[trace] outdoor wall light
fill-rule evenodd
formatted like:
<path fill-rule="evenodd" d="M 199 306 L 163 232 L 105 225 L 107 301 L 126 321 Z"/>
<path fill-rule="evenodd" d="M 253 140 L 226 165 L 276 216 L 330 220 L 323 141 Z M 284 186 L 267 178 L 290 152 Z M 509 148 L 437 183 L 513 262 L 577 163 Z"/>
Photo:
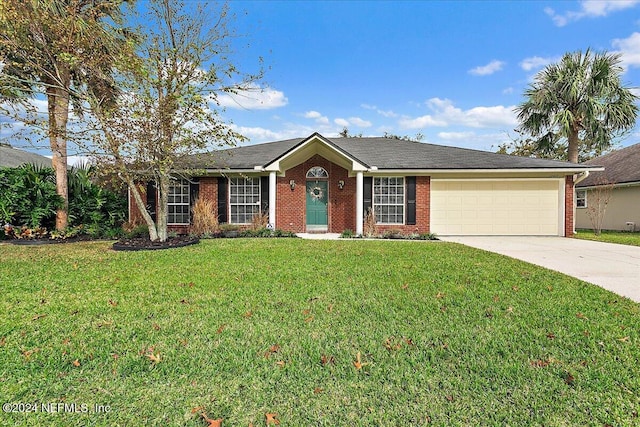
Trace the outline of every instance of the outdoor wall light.
<path fill-rule="evenodd" d="M 295 180 L 290 180 L 289 183 L 290 187 L 292 191 L 295 189 Z"/>
<path fill-rule="evenodd" d="M 341 191 L 344 188 L 345 182 L 344 180 L 339 180 L 338 182 L 338 186 Z"/>

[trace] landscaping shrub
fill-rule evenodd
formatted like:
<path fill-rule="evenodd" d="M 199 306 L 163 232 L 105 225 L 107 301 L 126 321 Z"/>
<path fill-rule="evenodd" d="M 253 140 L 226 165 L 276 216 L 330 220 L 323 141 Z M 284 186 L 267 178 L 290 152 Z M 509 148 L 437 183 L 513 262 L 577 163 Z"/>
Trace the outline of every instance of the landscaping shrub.
<path fill-rule="evenodd" d="M 200 198 L 198 198 L 193 206 L 193 224 L 191 228 L 191 233 L 198 236 L 214 235 L 220 232 L 220 226 L 218 220 L 217 204 L 211 200 Z"/>
<path fill-rule="evenodd" d="M 56 194 L 54 169 L 28 164 L 15 168 L 0 168 L 0 223 L 7 224 L 25 225 L 30 228 L 54 228 L 56 210 L 64 204 L 62 198 Z"/>
<path fill-rule="evenodd" d="M 50 168 L 26 164 L 16 168 L 0 168 L 0 224 L 11 224 L 33 230 L 42 229 L 54 230 L 56 210 L 63 205 L 63 200 L 56 192 L 54 171 Z M 114 236 L 119 233 L 120 228 L 126 217 L 126 197 L 100 187 L 93 182 L 93 167 L 72 167 L 68 174 L 69 206 L 69 229 L 51 236 L 57 238 L 67 238 L 80 232 L 95 238 Z M 15 237 L 24 233 L 14 233 Z"/>

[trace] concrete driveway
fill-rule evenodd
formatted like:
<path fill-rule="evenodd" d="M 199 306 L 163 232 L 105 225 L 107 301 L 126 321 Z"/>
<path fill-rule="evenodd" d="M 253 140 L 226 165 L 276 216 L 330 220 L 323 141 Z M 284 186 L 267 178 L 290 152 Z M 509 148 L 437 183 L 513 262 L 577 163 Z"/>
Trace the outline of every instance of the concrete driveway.
<path fill-rule="evenodd" d="M 437 236 L 444 241 L 454 242 L 504 255 L 554 270 L 599 286 L 640 303 L 640 247 L 590 241 L 577 239 L 556 237 L 496 236 Z"/>

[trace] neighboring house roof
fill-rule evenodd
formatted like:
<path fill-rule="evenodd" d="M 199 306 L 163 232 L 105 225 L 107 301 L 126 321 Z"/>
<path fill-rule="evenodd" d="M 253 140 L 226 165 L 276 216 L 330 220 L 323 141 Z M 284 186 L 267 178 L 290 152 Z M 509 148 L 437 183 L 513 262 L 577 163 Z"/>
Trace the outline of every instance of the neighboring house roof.
<path fill-rule="evenodd" d="M 588 177 L 576 185 L 578 187 L 588 187 L 606 184 L 619 184 L 640 183 L 640 143 L 606 154 L 583 163 L 584 165 L 599 166 L 603 166 L 606 170 L 597 172 L 591 172 Z"/>
<path fill-rule="evenodd" d="M 24 164 L 35 164 L 41 166 L 46 166 L 51 167 L 51 159 L 37 154 L 14 148 L 9 145 L 0 144 L 0 167 L 17 167 Z"/>
<path fill-rule="evenodd" d="M 380 170 L 471 170 L 546 169 L 583 171 L 593 167 L 552 160 L 521 157 L 468 149 L 379 137 L 339 138 L 327 138 L 315 133 L 308 137 L 245 146 L 190 156 L 189 163 L 192 168 L 212 169 L 253 170 L 260 167 L 264 168 L 289 154 L 300 146 L 314 140 L 319 140 L 346 156 L 369 168 Z"/>

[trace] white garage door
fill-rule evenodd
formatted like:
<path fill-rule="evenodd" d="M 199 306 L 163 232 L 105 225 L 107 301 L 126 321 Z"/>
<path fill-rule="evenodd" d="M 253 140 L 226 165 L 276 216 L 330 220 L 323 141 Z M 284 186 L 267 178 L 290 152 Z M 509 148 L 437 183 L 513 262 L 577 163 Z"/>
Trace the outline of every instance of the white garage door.
<path fill-rule="evenodd" d="M 431 180 L 431 232 L 443 235 L 559 235 L 559 194 L 560 184 L 558 179 L 529 181 L 517 180 L 481 181 Z"/>

